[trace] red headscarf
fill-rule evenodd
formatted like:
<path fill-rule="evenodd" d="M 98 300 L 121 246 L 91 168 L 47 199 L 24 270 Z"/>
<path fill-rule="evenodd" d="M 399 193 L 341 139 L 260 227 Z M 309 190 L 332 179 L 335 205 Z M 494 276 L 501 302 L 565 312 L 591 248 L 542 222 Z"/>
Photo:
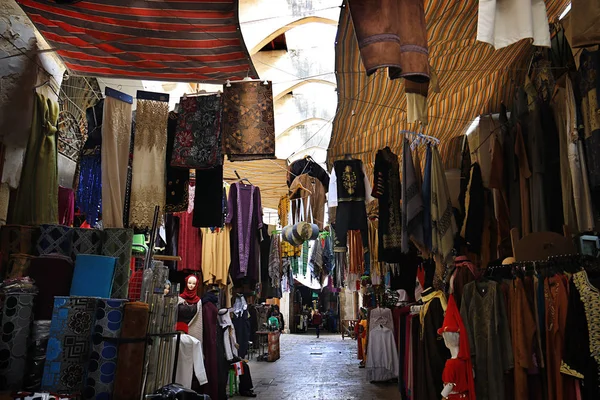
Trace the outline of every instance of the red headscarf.
<path fill-rule="evenodd" d="M 199 302 L 200 298 L 197 293 L 198 284 L 199 280 L 197 276 L 193 275 L 188 275 L 185 279 L 185 287 L 184 291 L 180 295 L 180 297 L 184 299 L 188 304 L 195 304 Z M 187 285 L 190 278 L 192 278 L 192 277 L 196 279 L 197 283 L 195 288 L 194 290 L 190 290 Z"/>

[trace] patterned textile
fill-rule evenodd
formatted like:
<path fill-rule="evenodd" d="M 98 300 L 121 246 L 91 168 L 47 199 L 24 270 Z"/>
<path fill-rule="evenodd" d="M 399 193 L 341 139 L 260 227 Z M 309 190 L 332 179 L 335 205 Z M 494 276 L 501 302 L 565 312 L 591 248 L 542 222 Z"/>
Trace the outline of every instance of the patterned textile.
<path fill-rule="evenodd" d="M 48 391 L 70 393 L 80 392 L 84 386 L 86 370 L 90 358 L 91 336 L 95 322 L 97 305 L 100 299 L 79 297 L 55 297 L 52 320 L 50 328 L 44 373 L 42 381 L 42 389 Z"/>
<path fill-rule="evenodd" d="M 72 252 L 72 247 L 73 229 L 67 226 L 48 224 L 40 225 L 40 235 L 36 245 L 36 251 L 38 255 L 43 255 L 55 253 L 67 256 L 71 256 Z"/>
<path fill-rule="evenodd" d="M 439 152 L 437 147 L 432 147 L 432 154 L 431 185 L 431 205 L 432 239 L 432 249 L 433 253 L 438 254 L 443 262 L 450 260 L 454 243 L 454 235 L 457 231 L 457 228 L 454 216 L 448 187 Z"/>
<path fill-rule="evenodd" d="M 280 358 L 280 332 L 269 332 L 268 337 L 268 362 L 274 362 Z"/>
<path fill-rule="evenodd" d="M 2 263 L 0 269 L 0 277 L 3 277 L 8 264 L 9 258 L 11 254 L 16 253 L 34 255 L 34 244 L 37 239 L 39 232 L 36 227 L 15 225 L 5 225 L 0 228 L 0 250 L 2 259 Z"/>
<path fill-rule="evenodd" d="M 94 229 L 74 228 L 72 238 L 72 258 L 75 259 L 78 254 L 94 254 L 98 255 L 101 254 L 102 242 L 102 231 Z"/>
<path fill-rule="evenodd" d="M 186 98 L 181 98 L 180 103 L 181 112 L 179 116 L 173 152 L 171 162 L 172 166 L 188 168 L 210 168 L 224 164 L 221 152 L 221 124 L 223 104 L 221 95 L 207 95 Z"/>
<path fill-rule="evenodd" d="M 81 156 L 80 161 L 80 168 L 79 181 L 76 198 L 76 205 L 85 215 L 86 220 L 91 226 L 95 226 L 98 221 L 99 214 L 102 210 L 101 157 L 100 150 L 100 146 L 94 149 L 85 150 Z"/>
<path fill-rule="evenodd" d="M 121 229 L 116 228 L 112 229 L 105 229 L 103 232 L 104 239 L 102 249 L 103 255 L 117 258 L 113 283 L 112 288 L 112 298 L 127 298 L 128 292 L 130 272 L 130 264 L 133 240 L 133 230 L 129 229 Z"/>
<path fill-rule="evenodd" d="M 159 205 L 161 212 L 165 209 L 166 197 L 166 188 L 164 182 L 166 163 L 167 125 L 169 108 L 168 97 L 166 101 L 146 100 L 140 99 L 138 95 L 132 176 L 129 226 L 143 229 L 152 228 L 155 206 Z"/>
<path fill-rule="evenodd" d="M 23 277 L 28 276 L 28 273 L 31 260 L 36 257 L 30 255 L 17 253 L 10 256 L 6 279 L 11 279 Z"/>
<path fill-rule="evenodd" d="M 117 343 L 103 339 L 103 337 L 116 338 L 120 337 L 121 329 L 123 318 L 123 311 L 126 300 L 118 299 L 112 300 L 99 300 L 96 312 L 96 318 L 92 336 L 92 343 L 91 354 L 86 382 L 86 387 L 83 393 L 83 399 L 110 399 L 112 395 L 116 369 L 117 351 Z"/>
<path fill-rule="evenodd" d="M 33 317 L 32 311 L 35 295 L 32 294 L 10 293 L 6 295 L 4 303 L 2 317 L 2 338 L 0 341 L 0 390 L 17 390 L 22 388 L 25 373 L 27 349 L 30 332 L 30 328 Z"/>
<path fill-rule="evenodd" d="M 223 150 L 228 156 L 231 161 L 235 161 L 263 159 L 275 159 L 275 136 L 272 83 L 270 82 L 266 85 L 259 81 L 233 83 L 230 87 L 224 87 L 223 100 Z"/>
<path fill-rule="evenodd" d="M 185 168 L 172 167 L 170 163 L 174 150 L 174 143 L 176 139 L 176 132 L 178 121 L 178 114 L 170 111 L 167 126 L 167 150 L 165 163 L 166 167 L 166 197 L 165 212 L 168 213 L 186 211 L 189 204 L 189 196 L 188 192 L 189 182 L 189 169 Z"/>

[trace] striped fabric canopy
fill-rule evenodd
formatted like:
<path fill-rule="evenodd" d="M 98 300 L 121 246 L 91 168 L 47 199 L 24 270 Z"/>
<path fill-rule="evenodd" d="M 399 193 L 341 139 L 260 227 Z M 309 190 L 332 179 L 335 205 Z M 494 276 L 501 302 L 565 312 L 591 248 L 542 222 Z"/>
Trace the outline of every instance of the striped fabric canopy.
<path fill-rule="evenodd" d="M 423 133 L 440 138 L 442 154 L 451 138 L 463 134 L 474 118 L 481 114 L 500 111 L 501 101 L 510 109 L 516 85 L 523 83 L 534 47 L 526 40 L 496 51 L 491 45 L 476 41 L 478 6 L 478 0 L 425 0 L 427 29 L 431 64 L 438 76 L 440 93 L 429 91 L 428 106 L 429 123 Z M 400 154 L 403 135 L 399 134 L 400 130 L 421 131 L 417 124 L 407 124 L 406 107 L 403 80 L 389 80 L 386 70 L 379 70 L 369 78 L 362 63 L 358 45 L 348 7 L 345 2 L 341 13 L 336 48 L 336 66 L 338 105 L 328 152 L 328 161 L 332 162 L 349 153 L 363 160 L 368 170 L 372 168 L 377 150 L 389 146 L 396 154 Z M 550 22 L 555 20 L 570 0 L 546 0 Z"/>
<path fill-rule="evenodd" d="M 88 76 L 188 82 L 223 83 L 228 79 L 238 80 L 248 76 L 258 78 L 240 32 L 238 16 L 238 0 L 86 0 L 61 5 L 52 0 L 17 0 L 23 9 L 50 45 L 62 58 L 72 74 Z"/>

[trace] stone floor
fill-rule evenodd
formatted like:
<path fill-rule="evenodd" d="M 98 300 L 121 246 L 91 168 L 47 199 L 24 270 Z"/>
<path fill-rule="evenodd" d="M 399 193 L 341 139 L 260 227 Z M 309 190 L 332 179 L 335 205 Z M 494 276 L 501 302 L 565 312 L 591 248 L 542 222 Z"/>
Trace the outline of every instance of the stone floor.
<path fill-rule="evenodd" d="M 250 365 L 255 391 L 258 400 L 277 400 L 281 399 L 294 400 L 316 399 L 343 400 L 400 399 L 396 384 L 372 384 L 367 382 L 365 369 L 358 369 L 357 350 L 356 342 L 347 338 L 343 341 L 340 334 L 322 334 L 318 340 L 314 332 L 305 334 L 283 334 L 280 341 L 281 357 L 277 362 L 258 362 L 253 358 Z"/>

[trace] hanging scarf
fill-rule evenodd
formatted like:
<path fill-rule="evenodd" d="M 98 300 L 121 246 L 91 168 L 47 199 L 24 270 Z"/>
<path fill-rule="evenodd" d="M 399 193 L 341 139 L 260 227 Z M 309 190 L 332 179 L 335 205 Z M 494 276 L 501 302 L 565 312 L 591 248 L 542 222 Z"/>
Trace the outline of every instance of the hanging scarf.
<path fill-rule="evenodd" d="M 184 299 L 188 304 L 197 304 L 200 300 L 200 299 L 197 293 L 197 288 L 199 281 L 198 277 L 194 275 L 188 275 L 185 279 L 185 288 L 184 292 L 180 294 L 180 297 Z M 189 279 L 193 277 L 193 278 L 196 278 L 197 284 L 196 288 L 194 290 L 190 290 L 187 286 Z"/>
<path fill-rule="evenodd" d="M 411 154 L 409 142 L 405 139 L 403 142 L 402 174 L 402 252 L 407 253 L 409 250 L 409 237 L 418 246 L 422 247 L 423 239 L 423 219 L 422 215 L 423 209 L 423 202 Z"/>
<path fill-rule="evenodd" d="M 446 262 L 450 259 L 454 244 L 454 235 L 457 231 L 456 223 L 454 218 L 451 200 L 445 175 L 440 155 L 437 147 L 432 147 L 431 193 L 432 245 L 432 251 L 441 256 L 442 261 Z"/>

